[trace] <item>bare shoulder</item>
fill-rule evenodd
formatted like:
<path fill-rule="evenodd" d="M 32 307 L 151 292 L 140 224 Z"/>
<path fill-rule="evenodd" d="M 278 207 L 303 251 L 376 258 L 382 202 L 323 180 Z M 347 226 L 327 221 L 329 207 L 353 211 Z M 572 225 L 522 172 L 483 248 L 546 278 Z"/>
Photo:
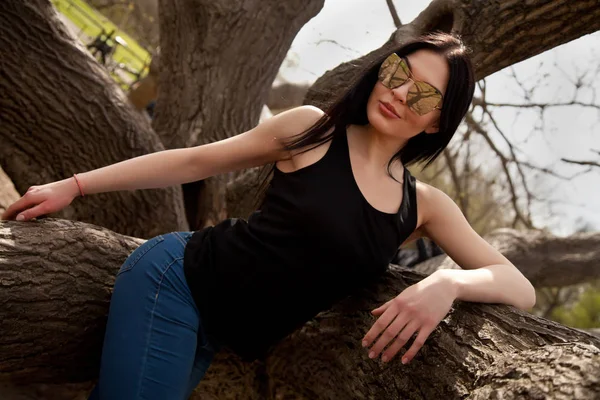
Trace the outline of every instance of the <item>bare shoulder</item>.
<path fill-rule="evenodd" d="M 421 229 L 438 214 L 441 213 L 448 212 L 450 208 L 457 207 L 454 202 L 446 193 L 439 189 L 426 183 L 416 180 L 416 188 L 418 211 L 418 216 L 417 229 Z"/>
<path fill-rule="evenodd" d="M 312 127 L 325 113 L 315 106 L 301 106 L 280 113 L 264 121 L 247 131 L 216 142 L 190 148 L 192 162 L 197 171 L 198 180 L 223 173 L 258 166 L 291 158 L 291 154 L 286 150 L 284 145 L 285 139 L 301 133 Z"/>
<path fill-rule="evenodd" d="M 272 125 L 270 131 L 278 138 L 289 138 L 305 131 L 315 124 L 320 119 L 326 114 L 316 106 L 306 105 L 293 108 L 280 113 L 263 123 L 267 125 Z"/>

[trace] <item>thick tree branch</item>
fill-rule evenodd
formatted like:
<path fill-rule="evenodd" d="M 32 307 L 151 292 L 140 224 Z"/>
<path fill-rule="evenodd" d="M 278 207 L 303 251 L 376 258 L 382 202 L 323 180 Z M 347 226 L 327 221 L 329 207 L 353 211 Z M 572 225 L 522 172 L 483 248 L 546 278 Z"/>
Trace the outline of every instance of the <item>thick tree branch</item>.
<path fill-rule="evenodd" d="M 490 391 L 501 389 L 510 398 L 525 387 L 530 391 L 540 391 L 557 399 L 570 398 L 562 392 L 574 387 L 586 395 L 599 389 L 600 339 L 590 335 L 506 306 L 457 302 L 454 308 L 440 324 L 412 363 L 406 366 L 397 361 L 385 365 L 369 359 L 360 344 L 361 338 L 375 320 L 369 311 L 425 277 L 408 269 L 394 267 L 379 281 L 318 316 L 274 348 L 264 360 L 246 364 L 227 351 L 220 353 L 193 398 L 222 399 L 225 389 L 228 398 L 261 399 L 299 398 L 321 399 L 340 398 L 374 398 L 459 399 L 471 393 L 471 399 L 488 399 Z M 117 270 L 129 253 L 144 241 L 112 233 L 105 229 L 70 221 L 48 219 L 30 223 L 0 222 L 0 330 L 0 380 L 62 383 L 96 379 L 102 337 L 112 284 Z M 568 383 L 552 381 L 557 368 L 568 377 Z M 578 236 L 573 243 L 587 239 Z"/>
<path fill-rule="evenodd" d="M 158 96 L 156 115 L 153 125 L 167 148 L 185 147 L 214 142 L 249 130 L 257 124 L 262 107 L 266 102 L 272 84 L 294 38 L 303 25 L 320 11 L 324 0 L 288 0 L 283 7 L 280 1 L 274 0 L 258 2 L 223 2 L 208 0 L 159 1 L 159 12 L 161 36 L 161 65 L 158 84 L 160 88 Z M 267 36 L 270 40 L 256 40 Z"/>
<path fill-rule="evenodd" d="M 435 30 L 450 32 L 461 35 L 466 44 L 472 49 L 472 58 L 478 80 L 506 67 L 532 57 L 545 51 L 600 29 L 600 10 L 595 0 L 583 0 L 576 3 L 565 0 L 508 1 L 500 2 L 489 0 L 434 0 L 415 20 L 400 27 L 382 47 L 360 58 L 340 65 L 317 80 L 307 95 L 305 103 L 325 108 L 334 100 L 332 94 L 342 92 L 360 72 L 400 44 L 421 34 Z"/>
<path fill-rule="evenodd" d="M 538 288 L 552 286 L 559 287 L 573 285 L 600 278 L 600 232 L 580 233 L 567 237 L 559 237 L 539 231 L 528 231 L 522 232 L 509 229 L 499 229 L 484 238 L 504 255 Z M 440 268 L 460 268 L 449 257 L 442 255 L 419 264 L 414 268 L 420 273 L 429 274 Z"/>
<path fill-rule="evenodd" d="M 308 85 L 302 85 L 287 83 L 286 83 L 275 86 L 272 87 L 269 93 L 266 105 L 270 109 L 275 112 L 281 111 L 293 107 L 301 106 L 304 98 L 310 86 Z"/>
<path fill-rule="evenodd" d="M 23 223 L 0 221 L 0 352 L 0 380 L 43 382 L 74 382 L 94 378 L 97 373 L 106 317 L 114 279 L 119 267 L 133 250 L 145 240 L 121 235 L 104 228 L 79 222 L 48 218 L 40 221 Z"/>

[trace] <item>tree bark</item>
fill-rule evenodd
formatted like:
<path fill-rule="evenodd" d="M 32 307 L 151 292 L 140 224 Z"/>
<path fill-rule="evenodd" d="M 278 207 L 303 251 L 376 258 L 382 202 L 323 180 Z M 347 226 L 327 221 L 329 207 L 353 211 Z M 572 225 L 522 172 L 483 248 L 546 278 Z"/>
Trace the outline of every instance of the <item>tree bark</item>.
<path fill-rule="evenodd" d="M 408 269 L 392 266 L 391 271 L 378 282 L 322 313 L 274 348 L 264 360 L 246 364 L 228 351 L 220 353 L 193 398 L 282 399 L 382 398 L 389 399 L 486 399 L 499 394 L 507 398 L 592 399 L 600 390 L 600 338 L 526 313 L 509 306 L 458 302 L 434 332 L 411 364 L 404 366 L 397 359 L 387 365 L 368 359 L 360 344 L 361 338 L 374 321 L 369 311 L 425 277 Z M 0 381 L 39 383 L 75 383 L 96 379 L 102 337 L 114 275 L 129 253 L 144 241 L 83 223 L 49 219 L 28 223 L 0 222 L 0 332 Z"/>
<path fill-rule="evenodd" d="M 0 380 L 56 383 L 86 380 L 96 376 L 109 302 L 116 273 L 127 257 L 143 240 L 118 234 L 107 229 L 79 222 L 48 218 L 38 221 L 23 223 L 0 221 L 0 361 Z"/>
<path fill-rule="evenodd" d="M 509 259 L 531 282 L 536 288 L 569 286 L 582 283 L 600 278 L 600 232 L 577 233 L 567 237 L 558 237 L 542 231 L 519 231 L 511 229 L 499 229 L 484 237 L 487 241 Z M 439 269 L 460 269 L 460 267 L 444 254 L 415 265 L 415 270 L 423 274 L 428 275 Z"/>
<path fill-rule="evenodd" d="M 157 112 L 153 125 L 166 148 L 188 147 L 212 142 L 236 135 L 255 126 L 258 121 L 262 107 L 266 102 L 272 83 L 293 40 L 300 28 L 321 10 L 324 0 L 288 1 L 284 4 L 275 0 L 261 2 L 197 0 L 160 1 L 161 58 Z"/>
<path fill-rule="evenodd" d="M 343 92 L 349 84 L 367 66 L 407 41 L 422 34 L 436 30 L 455 33 L 461 35 L 466 45 L 470 47 L 477 80 L 481 79 L 506 67 L 532 57 L 545 51 L 600 29 L 600 9 L 596 0 L 583 0 L 575 2 L 567 0 L 532 0 L 528 1 L 516 0 L 499 1 L 491 0 L 434 0 L 415 20 L 400 27 L 383 46 L 358 59 L 344 63 L 320 77 L 309 90 L 305 103 L 325 108 L 334 100 L 329 94 Z"/>
<path fill-rule="evenodd" d="M 159 139 L 145 120 L 127 102 L 125 96 L 103 68 L 74 40 L 70 37 L 48 1 L 0 1 L 0 127 L 0 165 L 14 183 L 19 193 L 24 193 L 29 187 L 70 177 L 74 173 L 87 171 L 130 158 L 164 149 Z M 117 232 L 142 237 L 150 237 L 163 232 L 187 229 L 180 188 L 171 187 L 166 189 L 98 194 L 74 203 L 56 216 L 83 221 L 103 226 Z"/>
<path fill-rule="evenodd" d="M 278 0 L 255 2 L 246 1 L 178 0 L 174 1 L 159 1 L 161 41 L 161 61 L 158 98 L 153 125 L 166 148 L 188 147 L 212 142 L 230 137 L 250 129 L 258 123 L 262 107 L 266 102 L 271 85 L 294 38 L 302 26 L 320 11 L 324 0 L 297 0 L 282 2 Z M 186 185 L 186 209 L 193 229 L 219 220 L 225 213 L 225 187 L 228 179 L 208 179 L 204 186 L 199 183 Z"/>

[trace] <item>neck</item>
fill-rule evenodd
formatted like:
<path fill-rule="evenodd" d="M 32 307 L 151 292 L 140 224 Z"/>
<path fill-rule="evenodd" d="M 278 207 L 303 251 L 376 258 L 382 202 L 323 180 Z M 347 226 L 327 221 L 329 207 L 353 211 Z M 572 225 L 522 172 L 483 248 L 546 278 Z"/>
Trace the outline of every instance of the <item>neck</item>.
<path fill-rule="evenodd" d="M 361 144 L 359 151 L 368 162 L 368 164 L 376 168 L 383 167 L 387 169 L 387 165 L 392 158 L 399 150 L 405 146 L 408 140 L 388 135 L 383 134 L 371 125 L 370 124 L 363 126 L 355 126 L 356 131 L 360 133 L 356 141 Z M 392 164 L 393 169 L 403 166 L 399 159 Z"/>

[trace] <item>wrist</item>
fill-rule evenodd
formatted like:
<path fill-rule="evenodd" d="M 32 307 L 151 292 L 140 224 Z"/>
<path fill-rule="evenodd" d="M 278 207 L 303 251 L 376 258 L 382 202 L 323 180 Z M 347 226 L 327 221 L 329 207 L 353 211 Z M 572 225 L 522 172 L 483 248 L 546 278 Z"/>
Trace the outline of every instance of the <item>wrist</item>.
<path fill-rule="evenodd" d="M 74 199 L 75 198 L 81 195 L 79 187 L 74 177 L 69 177 L 71 178 L 68 178 L 58 182 L 60 186 L 60 190 L 65 192 L 68 196 Z"/>
<path fill-rule="evenodd" d="M 460 297 L 462 287 L 461 282 L 456 273 L 456 270 L 446 269 L 441 269 L 434 272 L 434 276 L 435 275 L 441 280 L 446 283 L 447 286 L 454 299 L 459 299 Z"/>

